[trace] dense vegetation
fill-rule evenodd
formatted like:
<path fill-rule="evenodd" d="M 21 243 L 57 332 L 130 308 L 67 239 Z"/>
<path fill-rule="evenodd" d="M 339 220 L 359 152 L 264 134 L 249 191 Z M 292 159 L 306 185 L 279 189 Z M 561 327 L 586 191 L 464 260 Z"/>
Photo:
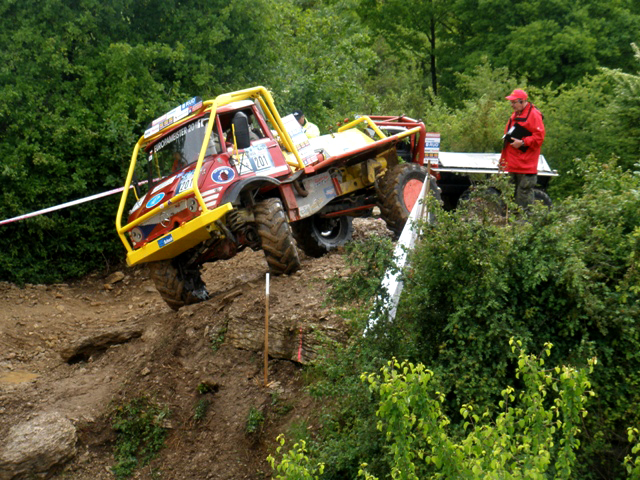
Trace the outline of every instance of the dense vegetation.
<path fill-rule="evenodd" d="M 543 153 L 563 175 L 556 185 L 555 197 L 565 196 L 579 187 L 579 177 L 569 174 L 575 158 L 596 152 L 604 160 L 615 154 L 626 169 L 633 165 L 639 145 L 640 94 L 632 44 L 640 30 L 640 13 L 632 0 L 506 2 L 502 0 L 478 1 L 316 0 L 158 1 L 154 2 L 126 0 L 66 2 L 59 0 L 5 0 L 0 6 L 0 167 L 0 219 L 5 219 L 121 186 L 133 144 L 150 120 L 194 95 L 205 97 L 260 84 L 272 90 L 282 114 L 301 107 L 325 132 L 328 125 L 355 113 L 407 114 L 426 120 L 429 130 L 441 132 L 445 151 L 496 151 L 508 108 L 503 96 L 516 86 L 528 88 L 535 103 L 544 111 L 549 132 Z M 112 226 L 118 201 L 116 196 L 0 227 L 0 279 L 19 282 L 52 282 L 81 275 L 96 268 L 109 269 L 125 255 Z"/>
<path fill-rule="evenodd" d="M 526 470 L 533 474 L 613 478 L 624 474 L 623 458 L 630 453 L 639 423 L 640 332 L 638 328 L 640 179 L 633 173 L 640 149 L 640 87 L 638 41 L 640 13 L 634 0 L 431 1 L 367 0 L 160 0 L 4 1 L 0 4 L 0 220 L 121 186 L 133 144 L 150 120 L 194 95 L 206 97 L 259 84 L 272 90 L 282 114 L 300 107 L 326 133 L 329 124 L 356 113 L 406 114 L 425 120 L 429 130 L 441 132 L 443 151 L 499 151 L 502 129 L 510 108 L 503 97 L 515 87 L 526 88 L 544 115 L 548 134 L 542 152 L 561 175 L 551 186 L 557 204 L 551 212 L 536 212 L 526 223 L 488 224 L 465 217 L 465 212 L 443 213 L 415 253 L 397 318 L 362 341 L 360 334 L 382 273 L 388 264 L 390 244 L 381 239 L 354 252 L 353 280 L 336 286 L 335 297 L 360 298 L 361 306 L 352 312 L 353 340 L 345 349 L 328 349 L 311 375 L 314 394 L 333 398 L 319 431 L 273 463 L 282 471 L 292 468 L 304 479 L 322 470 L 324 478 L 383 477 L 411 471 L 419 477 L 448 473 L 440 463 L 448 452 L 466 452 L 452 468 L 500 472 L 505 478 Z M 125 255 L 113 228 L 118 195 L 0 227 L 0 280 L 19 282 L 55 282 L 115 266 Z M 554 441 L 537 459 L 529 431 L 519 430 L 523 425 Z M 511 454 L 474 461 L 486 454 L 487 439 L 506 443 Z M 566 410 L 571 426 L 550 431 L 554 408 Z M 545 350 L 561 378 L 539 363 Z M 521 407 L 532 408 L 540 415 L 523 418 Z M 546 397 L 537 398 L 534 387 L 545 383 Z M 512 349 L 509 338 L 522 342 L 522 350 Z M 575 414 L 589 413 L 577 428 Z M 409 410 L 395 410 L 393 397 Z M 588 373 L 590 358 L 598 361 Z M 443 442 L 432 442 L 433 431 Z"/>
<path fill-rule="evenodd" d="M 335 298 L 344 301 L 358 297 L 360 304 L 348 312 L 354 334 L 348 347 L 329 345 L 311 372 L 311 391 L 329 405 L 319 423 L 324 427 L 305 440 L 307 472 L 323 464 L 323 478 L 355 478 L 359 471 L 370 478 L 480 478 L 490 473 L 496 478 L 522 478 L 527 471 L 534 478 L 622 478 L 626 471 L 623 461 L 636 446 L 640 396 L 640 176 L 593 157 L 576 163 L 576 171 L 585 183 L 578 193 L 556 204 L 550 212 L 542 208 L 523 222 L 511 203 L 507 224 L 461 209 L 453 213 L 439 212 L 437 224 L 427 228 L 404 276 L 405 289 L 395 319 L 383 316 L 373 330 L 362 336 L 379 280 L 389 262 L 389 246 L 383 241 L 350 247 L 351 279 L 334 280 Z M 297 445 L 277 465 L 283 473 L 302 464 L 290 458 Z M 640 474 L 640 461 L 636 458 L 635 474 Z M 513 349 L 514 338 L 524 350 Z"/>

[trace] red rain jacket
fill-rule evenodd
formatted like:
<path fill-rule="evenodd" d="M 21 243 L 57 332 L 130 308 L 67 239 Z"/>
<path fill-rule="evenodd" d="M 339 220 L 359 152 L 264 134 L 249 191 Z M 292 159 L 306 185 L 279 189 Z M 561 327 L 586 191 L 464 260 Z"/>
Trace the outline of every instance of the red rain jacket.
<path fill-rule="evenodd" d="M 518 125 L 530 133 L 530 135 L 522 137 L 527 148 L 525 152 L 516 148 L 506 141 L 503 148 L 500 162 L 505 171 L 512 173 L 531 174 L 537 173 L 538 169 L 538 161 L 540 154 L 540 149 L 545 137 L 545 128 L 543 122 L 543 115 L 533 104 L 528 103 L 521 113 L 513 112 L 505 128 L 505 135 L 514 125 Z"/>

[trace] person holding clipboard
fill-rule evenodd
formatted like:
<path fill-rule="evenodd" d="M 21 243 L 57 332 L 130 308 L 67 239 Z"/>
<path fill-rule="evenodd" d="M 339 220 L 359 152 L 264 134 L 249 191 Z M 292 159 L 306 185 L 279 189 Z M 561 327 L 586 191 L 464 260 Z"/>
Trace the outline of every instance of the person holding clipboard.
<path fill-rule="evenodd" d="M 534 189 L 537 183 L 538 160 L 540 155 L 540 151 L 545 135 L 545 130 L 542 113 L 532 104 L 528 100 L 528 95 L 523 89 L 515 89 L 511 94 L 505 97 L 510 102 L 513 112 L 508 121 L 504 133 L 504 145 L 501 153 L 500 166 L 509 173 L 515 184 L 515 202 L 525 210 L 534 202 Z"/>

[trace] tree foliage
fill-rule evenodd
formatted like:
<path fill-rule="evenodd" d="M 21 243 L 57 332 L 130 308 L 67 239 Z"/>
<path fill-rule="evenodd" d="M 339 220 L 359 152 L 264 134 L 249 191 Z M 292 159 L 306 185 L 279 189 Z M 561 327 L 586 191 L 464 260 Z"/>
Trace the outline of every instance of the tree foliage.
<path fill-rule="evenodd" d="M 640 13 L 632 1 L 596 2 L 557 0 L 538 0 L 524 3 L 501 0 L 458 0 L 451 2 L 432 0 L 427 2 L 384 0 L 362 0 L 360 10 L 365 22 L 389 41 L 395 50 L 408 52 L 420 59 L 419 70 L 425 86 L 444 93 L 448 97 L 455 94 L 452 84 L 452 76 L 457 72 L 473 68 L 485 56 L 492 58 L 497 66 L 504 66 L 525 76 L 529 82 L 540 85 L 551 81 L 557 86 L 578 81 L 586 74 L 595 73 L 598 65 L 630 68 L 630 43 L 636 40 L 634 34 L 640 27 Z"/>
<path fill-rule="evenodd" d="M 4 2 L 0 38 L 0 124 L 3 138 L 0 144 L 2 193 L 0 204 L 0 218 L 8 218 L 121 186 L 133 143 L 151 119 L 193 94 L 208 95 L 257 81 L 246 61 L 270 63 L 269 23 L 256 21 L 249 11 L 267 13 L 270 2 L 232 2 L 188 2 L 179 4 L 172 2 L 113 2 L 106 4 L 89 0 L 76 4 L 48 0 L 44 2 Z M 110 197 L 57 213 L 4 226 L 0 251 L 0 278 L 20 282 L 53 282 L 80 275 L 122 261 L 122 250 L 113 227 L 118 198 Z M 192 42 L 197 48 L 187 48 L 183 42 Z M 254 32 L 247 40 L 245 31 Z"/>
<path fill-rule="evenodd" d="M 328 125 L 356 113 L 406 114 L 424 119 L 430 131 L 440 131 L 444 149 L 464 151 L 497 151 L 508 109 L 503 95 L 513 88 L 525 86 L 545 115 L 549 130 L 543 152 L 560 172 L 556 193 L 565 196 L 577 190 L 582 181 L 572 168 L 574 160 L 595 152 L 601 159 L 615 154 L 626 169 L 633 166 L 638 148 L 637 65 L 630 44 L 638 30 L 638 13 L 630 0 L 582 3 L 540 0 L 517 8 L 501 0 L 458 0 L 452 3 L 361 0 L 266 0 L 230 2 L 189 0 L 82 2 L 11 0 L 0 5 L 0 177 L 0 218 L 5 219 L 120 187 L 134 142 L 152 119 L 194 95 L 206 97 L 259 84 L 272 90 L 283 115 L 299 107 L 326 133 Z M 123 259 L 123 251 L 112 226 L 118 198 L 110 197 L 48 215 L 3 226 L 0 238 L 0 278 L 17 282 L 55 282 L 101 268 L 108 270 Z M 538 38 L 533 46 L 527 43 L 532 35 Z"/>

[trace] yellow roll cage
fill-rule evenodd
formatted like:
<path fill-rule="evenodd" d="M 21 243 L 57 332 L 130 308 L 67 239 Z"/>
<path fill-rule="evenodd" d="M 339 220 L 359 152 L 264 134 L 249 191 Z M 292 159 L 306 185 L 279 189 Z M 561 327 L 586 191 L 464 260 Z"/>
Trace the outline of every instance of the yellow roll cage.
<path fill-rule="evenodd" d="M 116 217 L 116 229 L 125 247 L 130 254 L 133 250 L 125 234 L 133 228 L 159 213 L 171 203 L 175 203 L 188 196 L 194 194 L 201 208 L 203 215 L 210 211 L 207 207 L 198 188 L 198 182 L 199 176 L 215 120 L 217 108 L 237 101 L 249 99 L 257 100 L 264 114 L 275 129 L 284 145 L 294 155 L 295 160 L 287 160 L 288 164 L 295 170 L 305 168 L 302 160 L 283 124 L 270 92 L 264 87 L 259 86 L 230 93 L 221 94 L 213 100 L 204 101 L 201 108 L 175 123 L 168 126 L 147 138 L 141 136 L 134 147 L 126 180 Z M 211 117 L 206 129 L 203 143 L 199 155 L 194 172 L 192 187 L 160 204 L 145 214 L 133 221 L 123 226 L 122 217 L 130 189 L 140 149 L 146 145 L 155 141 L 165 131 L 170 128 L 175 128 L 190 121 L 193 117 L 204 112 L 211 111 Z M 135 198 L 139 200 L 137 193 Z M 223 213 L 231 208 L 227 208 Z"/>

